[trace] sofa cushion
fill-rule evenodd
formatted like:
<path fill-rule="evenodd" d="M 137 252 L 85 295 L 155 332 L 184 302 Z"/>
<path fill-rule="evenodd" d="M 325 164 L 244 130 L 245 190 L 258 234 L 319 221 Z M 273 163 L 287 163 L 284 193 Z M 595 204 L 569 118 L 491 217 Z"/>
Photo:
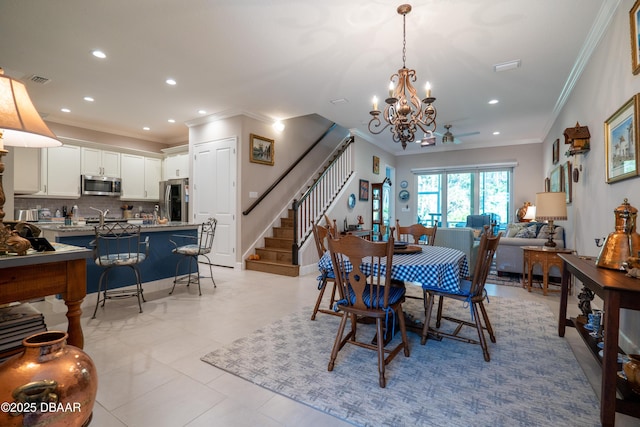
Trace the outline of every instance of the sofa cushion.
<path fill-rule="evenodd" d="M 526 223 L 512 223 L 507 225 L 507 231 L 505 236 L 503 237 L 515 237 L 522 229 L 527 227 L 530 224 Z"/>
<path fill-rule="evenodd" d="M 518 231 L 514 237 L 519 238 L 535 238 L 537 233 L 537 228 L 535 224 L 529 226 L 523 227 Z"/>

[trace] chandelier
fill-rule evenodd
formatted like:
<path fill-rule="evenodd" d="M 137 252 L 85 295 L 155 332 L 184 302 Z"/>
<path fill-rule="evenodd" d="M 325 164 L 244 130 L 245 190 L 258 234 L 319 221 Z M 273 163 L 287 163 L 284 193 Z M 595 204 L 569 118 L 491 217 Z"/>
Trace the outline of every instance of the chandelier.
<path fill-rule="evenodd" d="M 416 81 L 416 71 L 406 68 L 406 16 L 413 8 L 408 4 L 404 4 L 397 7 L 397 12 L 403 16 L 403 67 L 390 77 L 389 96 L 385 101 L 386 105 L 383 112 L 378 110 L 378 97 L 373 97 L 373 110 L 369 112 L 373 116 L 368 125 L 369 131 L 374 134 L 379 134 L 390 126 L 393 140 L 402 144 L 404 150 L 409 142 L 417 142 L 424 146 L 434 145 L 435 141 L 434 132 L 436 128 L 436 116 L 437 112 L 433 104 L 436 98 L 431 96 L 431 89 L 428 81 L 425 85 L 426 97 L 420 100 L 415 89 L 411 83 Z M 419 128 L 425 135 L 422 140 L 416 140 L 415 135 Z M 380 118 L 381 113 L 385 123 Z"/>

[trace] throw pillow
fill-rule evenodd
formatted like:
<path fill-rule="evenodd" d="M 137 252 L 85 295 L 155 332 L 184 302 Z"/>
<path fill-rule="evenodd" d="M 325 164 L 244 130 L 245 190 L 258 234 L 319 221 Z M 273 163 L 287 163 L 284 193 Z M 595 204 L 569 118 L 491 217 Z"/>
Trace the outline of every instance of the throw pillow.
<path fill-rule="evenodd" d="M 549 237 L 549 226 L 545 224 L 545 225 L 542 226 L 538 234 L 537 238 L 542 239 L 548 239 Z"/>
<path fill-rule="evenodd" d="M 515 236 L 517 238 L 534 238 L 536 237 L 536 233 L 537 227 L 534 225 L 530 225 L 532 226 L 522 228 Z"/>
<path fill-rule="evenodd" d="M 516 236 L 523 228 L 527 227 L 527 223 L 521 224 L 523 223 L 513 223 L 507 225 L 507 232 L 505 237 L 516 237 Z"/>

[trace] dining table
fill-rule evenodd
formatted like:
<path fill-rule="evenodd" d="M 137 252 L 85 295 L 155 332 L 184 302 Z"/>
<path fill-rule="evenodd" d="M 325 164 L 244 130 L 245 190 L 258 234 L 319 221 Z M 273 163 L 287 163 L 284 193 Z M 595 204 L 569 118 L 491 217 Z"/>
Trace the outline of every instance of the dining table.
<path fill-rule="evenodd" d="M 469 277 L 469 268 L 466 254 L 461 250 L 445 247 L 425 245 L 409 245 L 405 247 L 395 247 L 392 263 L 391 279 L 403 282 L 407 285 L 426 287 L 438 287 L 451 292 L 459 291 L 460 280 Z M 405 312 L 406 330 L 422 335 L 423 322 L 412 314 Z M 317 263 L 320 271 L 329 272 L 333 270 L 330 252 L 326 251 Z M 371 274 L 371 263 L 364 263 L 361 267 L 363 274 Z M 381 261 L 382 274 L 386 274 L 386 257 Z M 429 332 L 431 339 L 441 340 L 442 338 Z M 347 270 L 350 270 L 351 266 L 347 264 Z M 375 336 L 372 342 L 375 343 Z"/>
<path fill-rule="evenodd" d="M 395 249 L 392 261 L 391 279 L 401 281 L 426 288 L 438 287 L 450 292 L 456 292 L 459 288 L 460 280 L 469 276 L 469 268 L 466 254 L 460 250 L 446 247 L 423 245 L 410 245 L 408 252 L 405 248 Z M 331 257 L 328 251 L 319 259 L 318 268 L 322 271 L 333 271 Z M 371 265 L 366 263 L 361 266 L 363 273 L 367 274 L 371 273 Z M 387 273 L 385 259 L 381 262 L 382 274 Z"/>

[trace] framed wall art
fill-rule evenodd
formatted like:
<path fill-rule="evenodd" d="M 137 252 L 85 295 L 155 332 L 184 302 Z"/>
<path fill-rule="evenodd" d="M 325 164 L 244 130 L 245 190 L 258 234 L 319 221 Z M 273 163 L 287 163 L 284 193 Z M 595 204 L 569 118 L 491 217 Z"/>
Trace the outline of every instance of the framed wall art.
<path fill-rule="evenodd" d="M 361 179 L 360 178 L 359 185 L 359 200 L 362 201 L 368 201 L 369 197 L 369 181 Z"/>
<path fill-rule="evenodd" d="M 373 156 L 373 173 L 375 174 L 379 174 L 379 170 L 380 158 L 376 156 Z"/>
<path fill-rule="evenodd" d="M 629 13 L 630 15 L 630 30 L 632 66 L 632 71 L 634 75 L 638 74 L 640 71 L 640 31 L 638 27 L 638 24 L 640 20 L 640 0 L 636 0 L 632 8 Z"/>
<path fill-rule="evenodd" d="M 559 161 L 559 147 L 560 143 L 559 139 L 557 139 L 553 142 L 552 153 L 552 161 L 554 165 L 558 163 Z"/>
<path fill-rule="evenodd" d="M 572 201 L 572 166 L 570 161 L 567 161 L 563 167 L 563 178 L 564 190 L 566 194 L 566 203 L 571 205 Z"/>
<path fill-rule="evenodd" d="M 250 134 L 250 162 L 274 166 L 274 140 L 253 134 Z"/>
<path fill-rule="evenodd" d="M 550 192 L 563 192 L 562 181 L 562 176 L 563 178 L 562 171 L 563 167 L 560 165 L 552 170 L 550 174 Z"/>
<path fill-rule="evenodd" d="M 638 176 L 638 115 L 640 98 L 640 94 L 636 94 L 630 99 L 611 116 L 605 122 L 605 144 L 606 166 L 606 182 L 611 183 Z"/>

